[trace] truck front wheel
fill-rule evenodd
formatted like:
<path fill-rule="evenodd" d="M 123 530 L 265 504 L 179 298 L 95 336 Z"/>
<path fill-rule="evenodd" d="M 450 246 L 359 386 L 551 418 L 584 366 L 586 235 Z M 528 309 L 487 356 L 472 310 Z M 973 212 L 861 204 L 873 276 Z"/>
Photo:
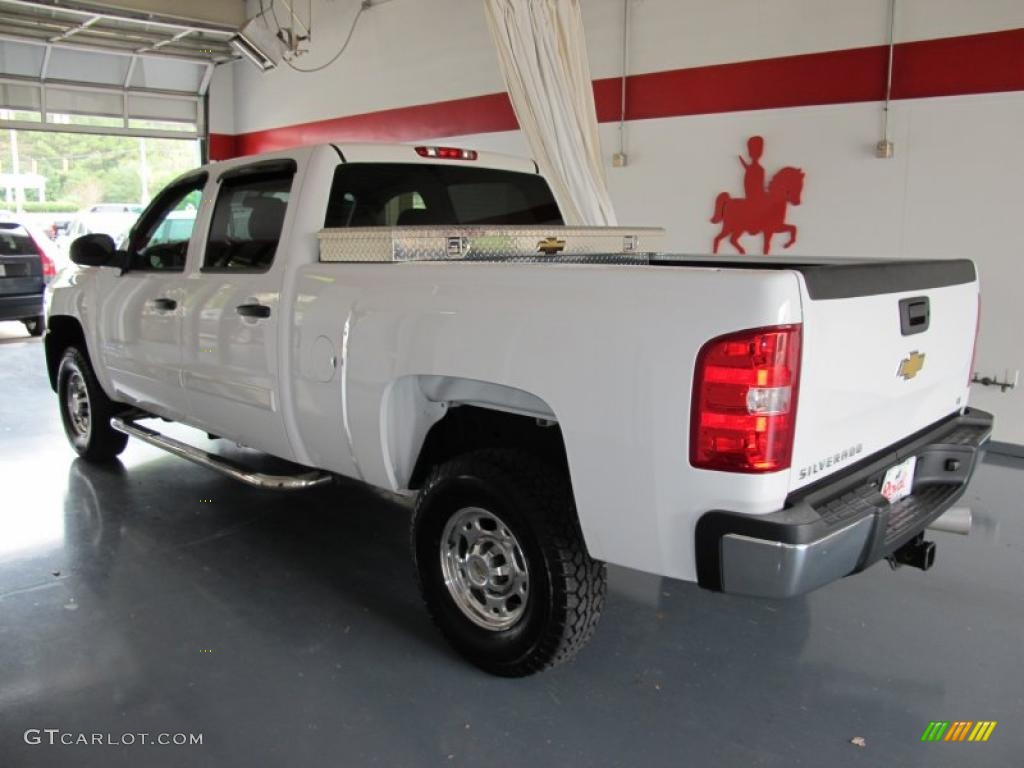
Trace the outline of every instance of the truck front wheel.
<path fill-rule="evenodd" d="M 58 369 L 57 384 L 60 412 L 66 436 L 73 449 L 83 458 L 94 461 L 104 461 L 112 459 L 123 451 L 127 442 L 127 435 L 116 431 L 110 425 L 110 418 L 118 413 L 122 408 L 107 397 L 98 382 L 86 355 L 76 347 L 70 347 L 65 350 Z"/>
<path fill-rule="evenodd" d="M 524 676 L 569 660 L 590 640 L 600 616 L 606 592 L 605 566 L 587 555 L 566 473 L 551 469 L 524 451 L 490 450 L 471 453 L 434 468 L 420 492 L 413 517 L 412 542 L 421 592 L 431 616 L 451 645 L 470 661 L 488 672 L 504 676 Z"/>

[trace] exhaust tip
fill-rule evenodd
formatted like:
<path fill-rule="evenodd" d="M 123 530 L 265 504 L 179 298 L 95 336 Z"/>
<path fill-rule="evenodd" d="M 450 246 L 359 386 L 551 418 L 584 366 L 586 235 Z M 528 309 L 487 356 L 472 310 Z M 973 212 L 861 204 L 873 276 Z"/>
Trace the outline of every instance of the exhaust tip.
<path fill-rule="evenodd" d="M 932 530 L 953 533 L 961 535 L 968 535 L 972 527 L 972 510 L 968 507 L 952 507 L 931 523 L 927 529 Z"/>

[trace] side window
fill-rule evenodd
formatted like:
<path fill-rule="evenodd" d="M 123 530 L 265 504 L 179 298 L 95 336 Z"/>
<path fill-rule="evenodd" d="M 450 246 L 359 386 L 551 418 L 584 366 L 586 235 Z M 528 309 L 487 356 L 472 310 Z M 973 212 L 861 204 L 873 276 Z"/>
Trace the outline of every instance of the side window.
<path fill-rule="evenodd" d="M 140 271 L 162 271 L 179 272 L 184 270 L 188 247 L 201 201 L 206 178 L 204 174 L 164 191 L 143 215 L 137 228 L 132 234 L 128 245 L 130 269 Z"/>
<path fill-rule="evenodd" d="M 244 175 L 222 181 L 214 211 L 202 271 L 267 271 L 272 264 L 280 237 L 294 175 L 294 170 L 270 174 Z"/>

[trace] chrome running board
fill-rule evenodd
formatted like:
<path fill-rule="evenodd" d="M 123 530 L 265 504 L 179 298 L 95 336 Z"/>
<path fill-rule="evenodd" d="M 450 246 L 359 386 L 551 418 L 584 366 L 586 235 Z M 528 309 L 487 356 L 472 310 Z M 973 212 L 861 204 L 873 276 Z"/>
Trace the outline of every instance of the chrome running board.
<path fill-rule="evenodd" d="M 234 479 L 258 488 L 281 490 L 301 490 L 329 483 L 333 476 L 329 473 L 315 470 L 291 475 L 273 475 L 252 471 L 240 466 L 221 456 L 210 453 L 141 425 L 136 421 L 146 418 L 154 418 L 149 414 L 139 411 L 132 411 L 120 416 L 112 417 L 110 423 L 113 429 L 139 439 L 177 456 L 217 471 Z"/>

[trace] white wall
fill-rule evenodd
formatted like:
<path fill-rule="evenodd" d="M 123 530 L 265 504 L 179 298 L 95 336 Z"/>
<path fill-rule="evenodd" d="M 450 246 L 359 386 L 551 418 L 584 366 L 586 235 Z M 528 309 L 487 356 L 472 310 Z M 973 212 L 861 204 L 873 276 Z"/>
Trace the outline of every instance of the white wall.
<path fill-rule="evenodd" d="M 319 73 L 297 73 L 284 65 L 264 74 L 246 62 L 236 63 L 236 120 L 239 133 L 295 123 L 457 98 L 505 90 L 480 2 L 476 0 L 391 0 L 363 13 L 347 52 L 331 67 Z M 311 52 L 295 62 L 298 67 L 313 68 L 329 60 L 348 31 L 358 3 L 353 0 L 314 0 L 314 41 Z M 259 12 L 259 2 L 248 3 L 252 15 Z M 287 21 L 278 10 L 280 22 Z"/>
<path fill-rule="evenodd" d="M 798 165 L 807 173 L 803 205 L 789 212 L 801 235 L 793 254 L 845 256 L 970 257 L 978 262 L 984 292 L 981 336 L 976 369 L 985 375 L 1024 368 L 1024 350 L 1017 337 L 1024 325 L 1019 275 L 1024 252 L 1021 181 L 1024 177 L 1024 92 L 899 101 L 893 104 L 890 121 L 896 153 L 892 160 L 877 160 L 872 153 L 880 132 L 880 104 L 870 103 L 764 110 L 636 121 L 627 124 L 628 167 L 608 169 L 609 184 L 621 223 L 665 225 L 674 251 L 708 252 L 716 227 L 709 222 L 716 192 L 742 193 L 742 170 L 736 157 L 752 133 L 766 137 L 765 167 L 769 175 L 781 165 Z M 234 65 L 234 82 L 217 74 L 211 96 L 214 123 L 241 132 L 500 91 L 502 87 L 481 4 L 471 0 L 393 0 L 364 14 L 347 54 L 323 74 L 301 75 L 282 68 L 263 75 L 244 62 Z M 887 0 L 633 0 L 630 73 L 698 66 L 884 43 Z M 916 40 L 1024 27 L 1024 3 L 1019 0 L 899 0 L 898 40 Z M 618 0 L 586 0 L 584 10 L 593 75 L 598 78 L 618 75 L 621 64 L 622 3 Z M 997 438 L 1024 444 L 1024 392 L 1006 393 L 975 386 L 973 404 L 997 412 Z M 332 43 L 347 29 L 355 3 L 314 1 L 316 50 L 299 63 L 313 66 L 334 51 Z M 455 138 L 461 144 L 526 154 L 525 141 L 517 131 Z M 604 124 L 601 131 L 607 157 L 618 147 L 618 125 Z M 235 97 L 230 119 L 216 116 L 226 88 Z"/>
<path fill-rule="evenodd" d="M 239 133 L 396 107 L 458 98 L 504 90 L 483 10 L 479 0 L 390 0 L 363 13 L 348 51 L 333 65 L 320 73 L 300 74 L 283 65 L 263 74 L 246 62 L 236 63 L 237 121 Z M 887 0 L 633 0 L 629 72 L 639 73 L 881 44 L 887 42 Z M 928 39 L 1024 27 L 1024 2 L 1016 0 L 897 0 L 900 8 L 896 25 L 897 41 Z M 584 0 L 583 9 L 592 74 L 597 79 L 621 74 L 623 0 Z M 358 3 L 354 0 L 313 0 L 314 42 L 309 53 L 296 63 L 309 69 L 328 60 L 348 30 Z M 259 13 L 259 0 L 248 1 L 250 16 Z"/>
<path fill-rule="evenodd" d="M 238 65 L 245 62 L 216 66 L 209 85 L 208 116 L 210 133 L 229 134 L 236 134 L 235 81 L 236 73 L 242 68 Z"/>
<path fill-rule="evenodd" d="M 1024 368 L 1024 348 L 1019 340 L 1024 327 L 1024 228 L 1017 223 L 1024 210 L 1020 186 L 1024 171 L 1021 127 L 1024 123 L 1024 93 L 916 100 L 895 104 L 892 117 L 896 156 L 888 161 L 873 158 L 869 141 L 877 127 L 877 105 L 861 104 L 639 121 L 630 125 L 630 164 L 625 168 L 608 168 L 609 185 L 620 223 L 666 226 L 670 250 L 706 254 L 718 227 L 709 222 L 714 193 L 725 187 L 740 194 L 743 174 L 735 157 L 749 134 L 760 133 L 766 140 L 765 166 L 769 169 L 784 163 L 799 165 L 807 174 L 803 205 L 792 210 L 788 220 L 799 227 L 799 241 L 788 253 L 804 255 L 940 258 L 968 257 L 977 261 L 982 283 L 982 328 L 975 370 L 991 375 Z M 997 413 L 997 439 L 1024 444 L 1024 394 L 974 386 L 972 404 Z M 511 132 L 459 137 L 456 142 L 481 148 L 524 154 L 527 148 L 521 134 Z M 601 134 L 607 152 L 617 139 L 617 127 L 605 124 Z"/>

